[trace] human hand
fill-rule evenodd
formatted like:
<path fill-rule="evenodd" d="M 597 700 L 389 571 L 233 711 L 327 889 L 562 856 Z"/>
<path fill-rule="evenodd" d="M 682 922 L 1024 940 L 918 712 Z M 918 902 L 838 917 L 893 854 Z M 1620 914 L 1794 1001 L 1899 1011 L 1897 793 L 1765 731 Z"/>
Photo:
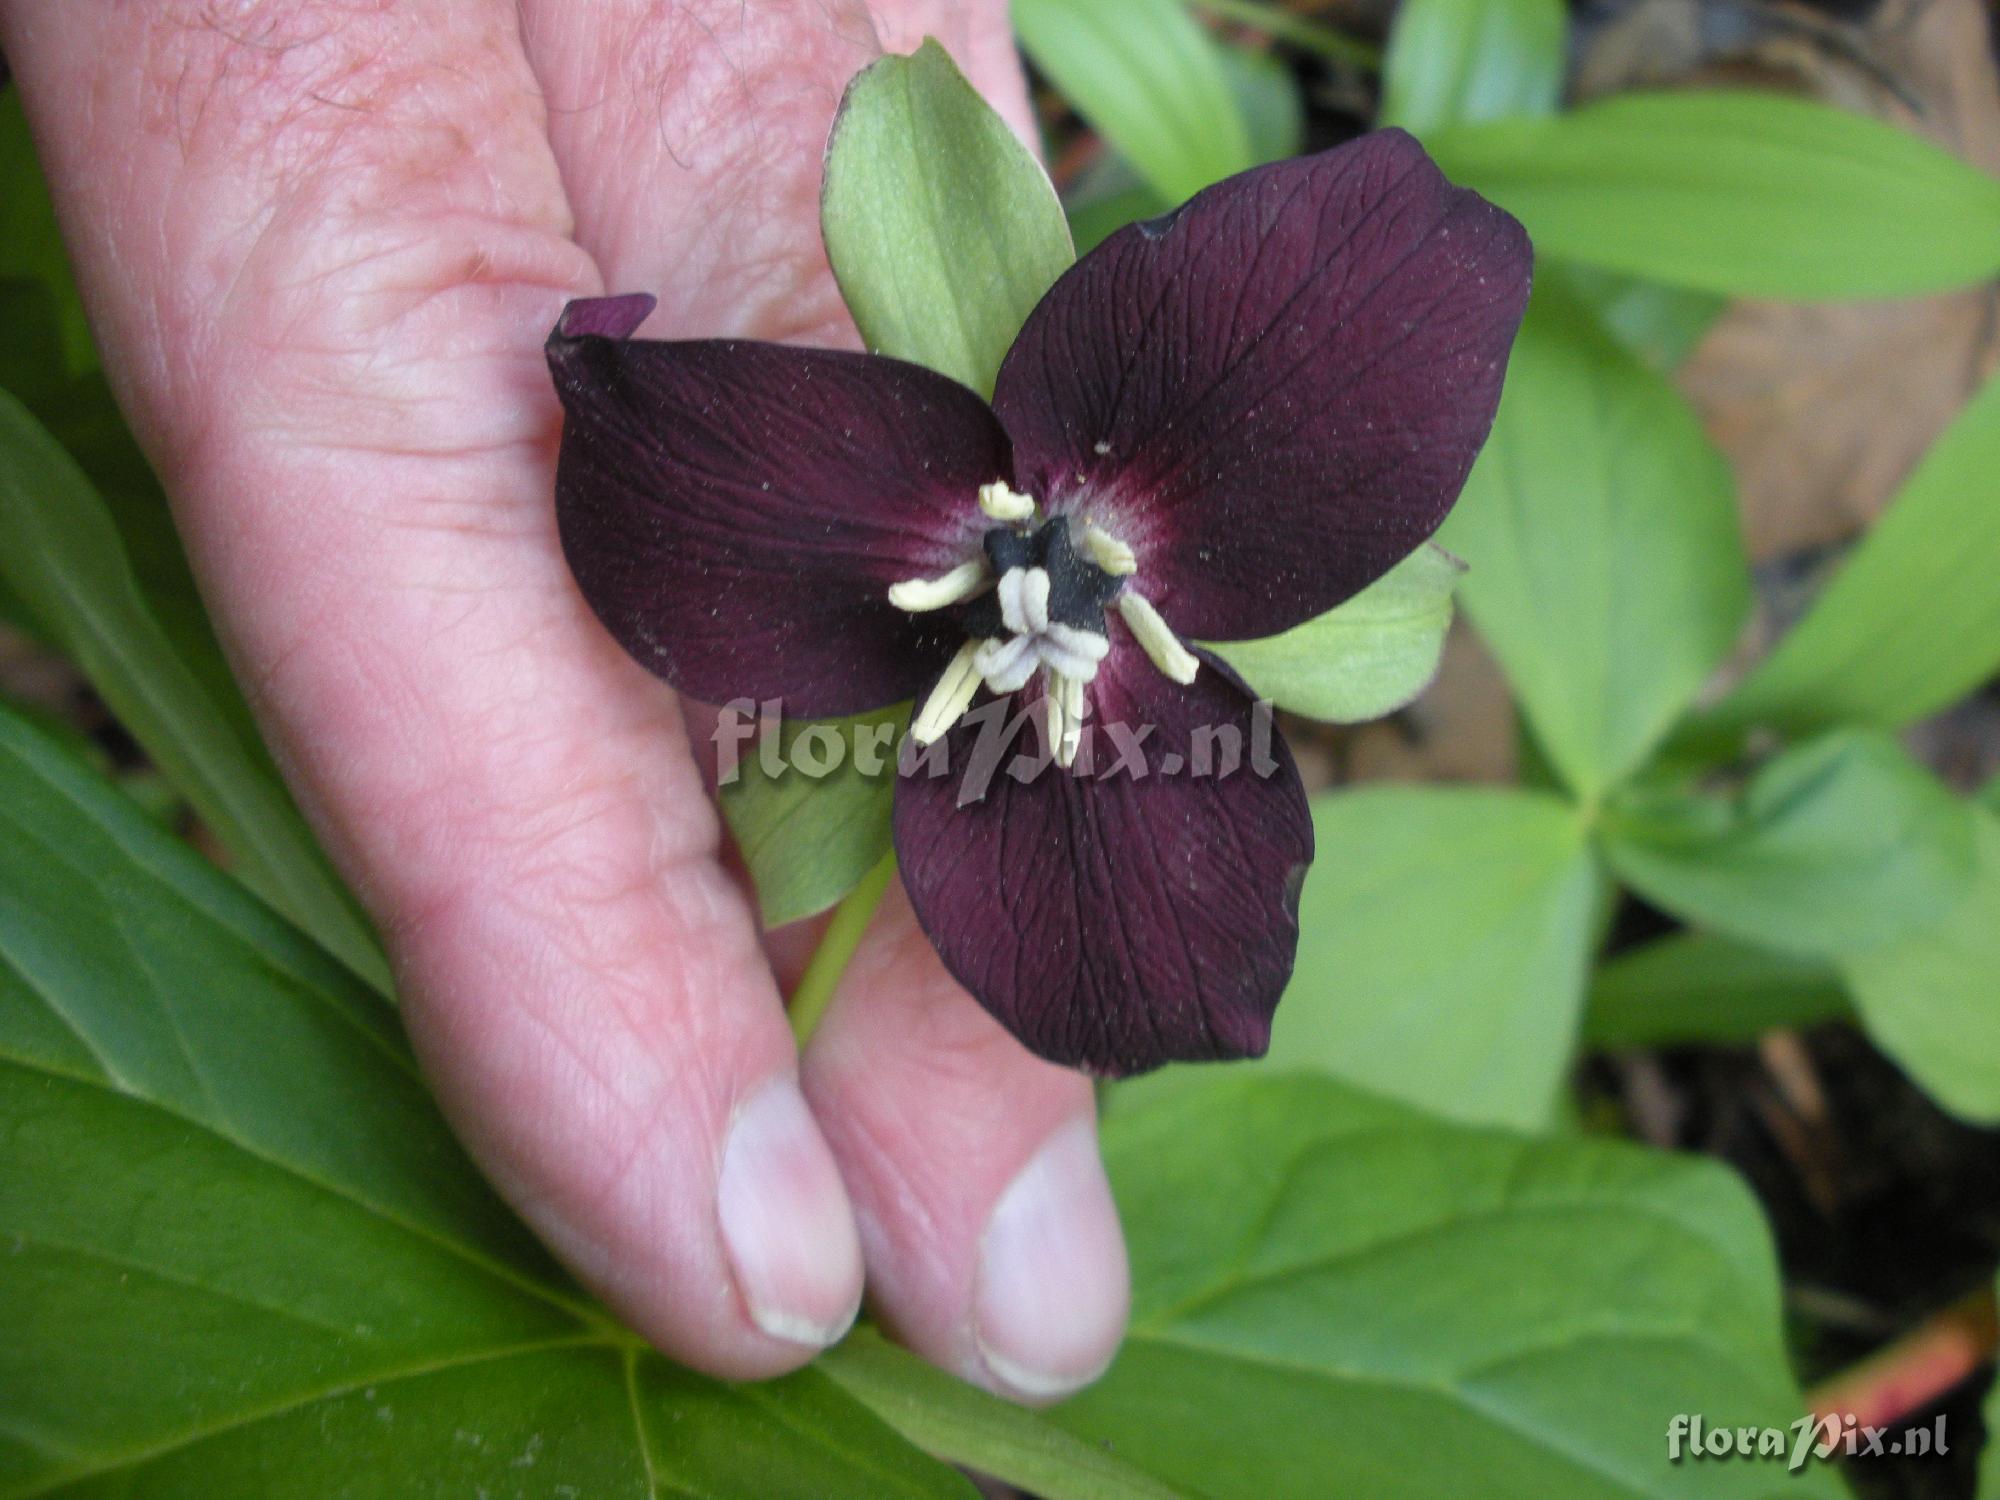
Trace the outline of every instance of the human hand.
<path fill-rule="evenodd" d="M 648 336 L 742 335 L 815 344 L 854 343 L 817 239 L 820 151 L 844 82 L 879 51 L 938 34 L 970 77 L 1024 131 L 1027 113 L 1001 0 L 742 0 L 157 0 L 4 1 L 0 40 L 20 82 L 110 375 L 158 469 L 242 681 L 302 803 L 385 934 L 415 1047 L 457 1128 L 505 1194 L 584 1280 L 648 1337 L 687 1363 L 737 1378 L 795 1367 L 846 1327 L 866 1273 L 879 1314 L 910 1345 L 952 1371 L 1027 1398 L 1073 1389 L 1109 1360 L 1124 1322 L 1127 1272 L 1083 1078 L 1032 1058 L 951 982 L 892 894 L 799 1065 L 752 909 L 726 867 L 680 705 L 614 647 L 579 599 L 556 544 L 550 486 L 558 418 L 541 345 L 564 301 L 609 290 L 659 294 Z"/>

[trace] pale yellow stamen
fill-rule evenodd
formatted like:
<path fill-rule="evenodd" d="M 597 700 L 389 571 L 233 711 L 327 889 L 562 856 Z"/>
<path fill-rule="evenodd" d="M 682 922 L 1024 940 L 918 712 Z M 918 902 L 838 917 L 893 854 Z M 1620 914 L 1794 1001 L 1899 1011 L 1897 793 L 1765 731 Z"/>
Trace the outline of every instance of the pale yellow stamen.
<path fill-rule="evenodd" d="M 977 593 L 987 576 L 983 563 L 974 558 L 935 578 L 903 580 L 892 585 L 888 592 L 889 601 L 897 608 L 913 613 L 933 611 L 961 602 Z"/>
<path fill-rule="evenodd" d="M 1004 524 L 1012 524 L 1032 519 L 1036 506 L 1032 498 L 1015 491 L 1002 479 L 982 485 L 978 493 L 979 508 L 990 518 Z"/>
<path fill-rule="evenodd" d="M 974 662 L 984 642 L 969 639 L 957 652 L 911 725 L 911 738 L 919 745 L 930 745 L 951 729 L 966 712 L 978 690 L 982 675 Z"/>
<path fill-rule="evenodd" d="M 1129 545 L 1091 523 L 1087 523 L 1084 532 L 1084 544 L 1093 562 L 1106 574 L 1116 577 L 1129 576 L 1137 571 L 1137 556 Z"/>
<path fill-rule="evenodd" d="M 1118 596 L 1117 609 L 1135 638 L 1161 672 L 1176 682 L 1188 684 L 1194 680 L 1200 663 L 1180 642 L 1150 601 L 1128 587 Z"/>
<path fill-rule="evenodd" d="M 1052 739 L 1057 764 L 1066 769 L 1073 765 L 1080 746 L 1085 713 L 1084 684 L 1080 678 L 1057 673 L 1052 674 L 1048 689 L 1051 705 Z"/>
<path fill-rule="evenodd" d="M 1045 686 L 1044 697 L 1048 743 L 1057 765 L 1067 768 L 1074 760 L 1081 733 L 1081 694 L 1072 694 L 1070 685 L 1074 680 L 1052 671 Z"/>

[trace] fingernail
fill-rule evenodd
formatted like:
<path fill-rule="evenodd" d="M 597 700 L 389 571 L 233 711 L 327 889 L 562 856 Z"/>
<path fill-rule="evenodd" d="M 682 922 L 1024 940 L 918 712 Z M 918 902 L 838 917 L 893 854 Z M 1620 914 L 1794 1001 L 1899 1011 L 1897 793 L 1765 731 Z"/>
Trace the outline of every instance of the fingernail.
<path fill-rule="evenodd" d="M 1003 1392 L 1033 1400 L 1051 1400 L 1082 1388 L 1103 1372 L 1116 1352 L 1128 1312 L 1129 1280 L 1123 1240 L 1091 1121 L 1084 1118 L 1056 1131 L 999 1198 L 983 1236 L 974 1301 L 975 1338 L 987 1371 Z"/>
<path fill-rule="evenodd" d="M 761 1087 L 738 1108 L 725 1145 L 717 1188 L 717 1209 L 721 1235 L 743 1301 L 755 1324 L 769 1336 L 818 1349 L 833 1344 L 849 1330 L 859 1309 L 863 1264 L 851 1207 L 835 1163 L 793 1078 L 781 1075 Z"/>

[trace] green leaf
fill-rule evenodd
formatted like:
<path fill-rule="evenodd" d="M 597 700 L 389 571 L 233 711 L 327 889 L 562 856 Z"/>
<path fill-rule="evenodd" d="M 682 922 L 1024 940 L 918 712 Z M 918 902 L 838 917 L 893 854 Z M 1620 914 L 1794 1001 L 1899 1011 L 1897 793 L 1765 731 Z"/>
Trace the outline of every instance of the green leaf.
<path fill-rule="evenodd" d="M 1452 614 L 1451 596 L 1466 566 L 1441 548 L 1425 544 L 1359 594 L 1326 613 L 1277 637 L 1207 646 L 1242 675 L 1258 696 L 1269 698 L 1282 708 L 1327 722 L 1360 722 L 1382 717 L 1415 699 L 1436 676 Z"/>
<path fill-rule="evenodd" d="M 1287 0 L 1189 0 L 1197 12 L 1234 23 L 1342 65 L 1350 72 L 1378 72 L 1382 61 L 1380 49 L 1372 43 L 1334 27 L 1311 20 L 1287 7 Z"/>
<path fill-rule="evenodd" d="M 1669 376 L 1679 367 L 1729 304 L 1721 294 L 1674 286 L 1571 263 L 1561 269 L 1567 288 L 1589 307 L 1610 336 L 1652 370 Z"/>
<path fill-rule="evenodd" d="M 1225 46 L 1219 53 L 1243 114 L 1255 163 L 1275 161 L 1299 154 L 1304 148 L 1304 104 L 1295 75 L 1278 57 Z M 1131 223 L 1165 214 L 1173 205 L 1141 177 L 1130 161 L 1115 151 L 1103 152 L 1072 186 L 1064 201 L 1078 255 L 1087 252 L 1115 231 Z"/>
<path fill-rule="evenodd" d="M 1958 901 L 1970 887 L 1974 864 L 1972 832 L 1959 803 L 1887 735 L 1857 731 L 1827 735 L 1786 752 L 1761 768 L 1735 803 L 1693 794 L 1635 795 L 1611 810 L 1603 824 L 1607 857 L 1618 875 L 1658 905 L 1697 925 L 1781 952 L 1820 958 L 1853 955 L 1913 932 Z"/>
<path fill-rule="evenodd" d="M 890 848 L 890 814 L 895 778 L 897 740 L 911 710 L 908 704 L 838 720 L 787 720 L 775 730 L 767 728 L 738 764 L 732 780 L 725 760 L 719 792 L 722 809 L 754 883 L 765 925 L 774 927 L 825 911 L 852 890 Z"/>
<path fill-rule="evenodd" d="M 1105 1379 L 1051 1412 L 1051 1420 L 1176 1485 L 1219 1500 L 1321 1495 L 1420 1500 L 1457 1495 L 1548 1497 L 1839 1495 L 1838 1481 L 1822 1468 L 1791 1476 L 1751 1463 L 1670 1464 L 1664 1441 L 1673 1414 L 1698 1410 L 1718 1423 L 1784 1425 L 1802 1410 L 1781 1347 L 1777 1273 L 1755 1203 L 1730 1173 L 1714 1164 L 1577 1138 L 1536 1141 L 1441 1124 L 1316 1079 L 1237 1075 L 1182 1088 L 1111 1114 L 1103 1128 L 1107 1161 L 1132 1246 L 1135 1294 L 1130 1339 Z"/>
<path fill-rule="evenodd" d="M 928 366 L 988 396 L 1002 359 L 1035 303 L 1075 257 L 1057 193 L 1039 164 L 959 71 L 943 48 L 928 38 L 913 56 L 887 55 L 855 75 L 842 101 L 828 147 L 821 208 L 825 247 L 845 301 L 870 349 Z"/>
<path fill-rule="evenodd" d="M 0 392 L 0 576 L 78 666 L 114 713 L 235 856 L 244 882 L 314 934 L 344 961 L 386 989 L 388 975 L 379 950 L 260 750 L 247 743 L 166 636 L 141 594 L 119 533 L 101 498 L 70 456 L 12 397 Z"/>
<path fill-rule="evenodd" d="M 1397 9 L 1384 75 L 1384 102 L 1378 123 L 1403 126 L 1427 137 L 1447 127 L 1515 117 L 1545 117 L 1555 113 L 1562 91 L 1568 52 L 1568 19 L 1563 0 L 1407 0 Z M 1562 268 L 1567 284 L 1617 342 L 1662 375 L 1672 371 L 1724 309 L 1725 297 L 1570 263 Z"/>
<path fill-rule="evenodd" d="M 1566 59 L 1568 19 L 1562 0 L 1406 0 L 1397 10 L 1384 62 L 1383 99 L 1378 122 L 1425 134 L 1443 127 L 1518 116 L 1537 116 L 1552 113 L 1561 95 Z"/>
<path fill-rule="evenodd" d="M 1865 1027 L 1877 1044 L 1948 1110 L 1983 1124 L 2000 1124 L 2000 925 L 2000 817 L 1974 805 L 1961 810 L 1973 826 L 1976 866 L 1972 883 L 1956 903 L 1906 937 L 1849 959 L 1842 968 Z"/>
<path fill-rule="evenodd" d="M 1766 1031 L 1853 1017 L 1839 974 L 1825 963 L 1774 952 L 1707 932 L 1686 932 L 1659 939 L 1622 954 L 1601 966 L 1593 976 L 1584 1026 L 1586 1042 L 1599 1047 L 1649 1047 L 1694 1042 L 1747 1042 Z"/>
<path fill-rule="evenodd" d="M 1751 601 L 1730 474 L 1688 405 L 1666 382 L 1611 342 L 1553 276 L 1544 275 L 1514 350 L 1494 431 L 1439 539 L 1471 565 L 1460 594 L 1465 609 L 1498 658 L 1547 755 L 1576 792 L 1595 798 L 1637 767 L 1733 643 Z"/>
<path fill-rule="evenodd" d="M 1324 794 L 1313 801 L 1318 856 L 1301 893 L 1301 934 L 1294 978 L 1277 1012 L 1270 1060 L 1278 1066 L 1308 1065 L 1460 1120 L 1538 1128 L 1551 1124 L 1577 1026 L 1595 896 L 1593 868 L 1582 823 L 1574 810 L 1555 798 L 1498 788 L 1382 787 Z"/>
<path fill-rule="evenodd" d="M 30 405 L 31 412 L 69 453 L 92 484 L 116 526 L 142 599 L 175 651 L 242 744 L 273 782 L 279 779 L 209 621 L 160 484 L 125 423 L 102 373 L 94 370 Z"/>
<path fill-rule="evenodd" d="M 17 719 L 0 710 L 0 1129 L 10 1148 L 0 1181 L 0 1405 L 0 1497 L 51 1491 L 207 1500 L 216 1495 L 623 1494 L 971 1496 L 963 1480 L 913 1451 L 816 1371 L 768 1386 L 731 1389 L 671 1367 L 585 1302 L 477 1176 L 437 1113 L 384 1002 Z"/>
<path fill-rule="evenodd" d="M 1167 211 L 1168 206 L 1154 190 L 1144 184 L 1124 159 L 1112 153 L 1088 169 L 1065 205 L 1078 255 L 1087 254 L 1111 234 L 1133 222 L 1155 217 Z"/>
<path fill-rule="evenodd" d="M 1496 121 L 1436 132 L 1425 141 L 1448 175 L 1519 216 L 1542 253 L 1656 280 L 1735 295 L 1814 299 L 1908 296 L 1974 283 L 2000 272 L 2000 183 L 1914 134 L 1821 104 L 1771 94 L 1720 92 L 1626 93 L 1549 120 Z"/>
<path fill-rule="evenodd" d="M 49 295 L 56 323 L 60 358 L 50 369 L 51 376 L 68 376 L 96 367 L 97 358 L 16 88 L 0 87 L 0 280 L 21 280 L 41 285 Z"/>
<path fill-rule="evenodd" d="M 863 1328 L 821 1358 L 817 1367 L 919 1448 L 1049 1500 L 1169 1500 L 1179 1492 L 1140 1470 L 1120 1454 L 1083 1441 L 1041 1417 L 965 1383 Z"/>
<path fill-rule="evenodd" d="M 49 288 L 39 281 L 0 278 L 0 326 L 9 330 L 6 340 L 0 340 L 0 388 L 12 392 L 25 401 L 32 401 L 60 388 L 65 377 L 64 356 L 55 300 Z M 34 618 L 30 607 L 0 578 L 0 621 L 46 643 L 48 633 Z"/>
<path fill-rule="evenodd" d="M 1177 0 L 1012 0 L 1012 15 L 1020 40 L 1036 65 L 1169 204 L 1176 204 L 1210 184 L 1255 164 L 1249 128 L 1233 93 L 1219 46 Z"/>
<path fill-rule="evenodd" d="M 1765 722 L 1795 732 L 1844 722 L 1898 727 L 1946 707 L 2000 669 L 2000 527 L 1993 523 L 2000 494 L 2000 377 L 1989 382 L 1929 450 L 1889 507 L 1799 624 L 1706 722 L 1727 730 Z"/>
<path fill-rule="evenodd" d="M 1281 56 L 1225 44 L 1216 50 L 1247 129 L 1252 165 L 1296 157 L 1305 147 L 1305 106 L 1296 74 Z"/>
<path fill-rule="evenodd" d="M 8 328 L 8 338 L 0 344 L 0 387 L 11 391 L 24 401 L 32 402 L 60 388 L 67 378 L 56 296 L 46 284 L 37 281 L 0 275 L 0 325 Z"/>

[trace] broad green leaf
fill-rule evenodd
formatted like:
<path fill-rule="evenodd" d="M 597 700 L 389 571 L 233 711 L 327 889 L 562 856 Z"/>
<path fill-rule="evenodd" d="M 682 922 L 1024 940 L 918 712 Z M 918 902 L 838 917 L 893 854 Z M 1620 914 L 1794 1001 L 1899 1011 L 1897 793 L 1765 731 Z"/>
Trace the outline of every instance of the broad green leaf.
<path fill-rule="evenodd" d="M 1915 134 L 1825 105 L 1771 93 L 1689 92 L 1623 94 L 1552 119 L 1495 121 L 1435 132 L 1425 141 L 1447 174 L 1519 216 L 1541 253 L 1656 280 L 1729 294 L 1804 299 L 1908 296 L 1978 282 L 2000 271 L 2000 183 Z"/>
<path fill-rule="evenodd" d="M 1279 636 L 1253 641 L 1207 645 L 1241 674 L 1257 694 L 1288 710 L 1328 722 L 1360 722 L 1388 715 L 1420 694 L 1436 676 L 1452 614 L 1451 596 L 1466 566 L 1441 548 L 1426 544 L 1359 594 L 1321 616 Z"/>
<path fill-rule="evenodd" d="M 1384 102 L 1378 123 L 1404 126 L 1426 137 L 1447 127 L 1513 117 L 1544 117 L 1555 113 L 1562 91 L 1568 53 L 1568 12 L 1561 0 L 1406 0 L 1397 10 L 1384 72 Z M 1723 296 L 1574 264 L 1562 268 L 1569 286 L 1617 342 L 1658 372 L 1669 374 L 1727 305 Z"/>
<path fill-rule="evenodd" d="M 36 156 L 18 94 L 13 87 L 0 87 L 0 280 L 19 280 L 41 285 L 50 297 L 58 331 L 59 359 L 50 374 L 63 377 L 96 367 L 96 354 L 56 224 L 54 212 Z"/>
<path fill-rule="evenodd" d="M 1177 0 L 1012 0 L 1011 13 L 1022 43 L 1037 66 L 1170 205 L 1179 203 L 1204 187 L 1255 164 L 1250 131 L 1233 91 L 1218 45 Z"/>
<path fill-rule="evenodd" d="M 43 635 L 33 618 L 33 614 L 29 607 L 12 589 L 6 582 L 4 574 L 0 574 L 0 626 L 9 627 L 22 632 L 34 639 L 41 639 Z"/>
<path fill-rule="evenodd" d="M 767 727 L 755 744 L 743 745 L 732 776 L 728 759 L 738 754 L 735 745 L 726 749 L 719 792 L 722 809 L 756 888 L 764 923 L 773 927 L 819 913 L 842 899 L 890 848 L 890 807 L 895 782 L 896 746 L 911 706 L 905 705 L 839 720 L 793 720 L 775 729 Z"/>
<path fill-rule="evenodd" d="M 477 1494 L 972 1495 L 961 1479 L 908 1447 L 817 1372 L 768 1386 L 731 1389 L 670 1367 L 584 1300 L 479 1178 L 442 1123 L 383 1000 L 20 721 L 0 711 L 0 1132 L 9 1142 L 0 1200 L 0 1496 L 48 1493 L 205 1500 L 215 1496 Z"/>
<path fill-rule="evenodd" d="M 1129 161 L 1114 151 L 1101 156 L 1080 174 L 1064 198 L 1065 211 L 1078 256 L 1086 255 L 1112 234 L 1133 223 L 1158 217 L 1168 212 L 1171 205 L 1140 177 Z"/>
<path fill-rule="evenodd" d="M 1048 1500 L 1170 1500 L 1179 1493 L 1140 1469 L 1117 1452 L 1083 1441 L 1039 1416 L 964 1383 L 863 1328 L 821 1358 L 817 1367 L 917 1447 Z"/>
<path fill-rule="evenodd" d="M 1064 207 L 1079 256 L 1088 253 L 1111 234 L 1133 222 L 1153 218 L 1167 211 L 1168 206 L 1160 195 L 1142 181 L 1127 161 L 1113 152 L 1093 165 L 1075 186 Z"/>
<path fill-rule="evenodd" d="M 42 282 L 23 279 L 0 279 L 0 326 L 8 329 L 8 337 L 0 342 L 0 390 L 10 391 L 26 402 L 59 388 L 65 376 L 61 336 L 54 297 Z M 44 640 L 47 634 L 33 618 L 29 606 L 10 589 L 0 575 L 0 622 Z"/>
<path fill-rule="evenodd" d="M 1649 1047 L 1682 1043 L 1746 1041 L 1772 1029 L 1804 1026 L 1853 1015 L 1838 972 L 1825 963 L 1780 953 L 1707 932 L 1686 932 L 1656 940 L 1611 959 L 1593 974 L 1584 1025 L 1585 1041 L 1600 1047 Z"/>
<path fill-rule="evenodd" d="M 1573 264 L 1562 267 L 1567 288 L 1589 307 L 1610 336 L 1651 369 L 1665 376 L 1674 373 L 1729 304 L 1722 295 Z"/>
<path fill-rule="evenodd" d="M 1285 0 L 1188 0 L 1197 13 L 1228 21 L 1361 72 L 1378 72 L 1382 61 L 1380 49 L 1370 42 L 1326 24 L 1309 19 L 1288 6 Z"/>
<path fill-rule="evenodd" d="M 1294 73 L 1274 56 L 1229 46 L 1219 52 L 1249 130 L 1251 157 L 1256 164 L 1297 156 L 1304 147 L 1304 105 Z M 1083 254 L 1129 223 L 1158 216 L 1170 210 L 1171 203 L 1146 183 L 1127 158 L 1110 150 L 1093 162 L 1065 197 L 1065 207 L 1078 254 Z"/>
<path fill-rule="evenodd" d="M 1751 599 L 1730 474 L 1684 400 L 1661 378 L 1614 344 L 1553 277 L 1543 276 L 1513 353 L 1495 429 L 1439 539 L 1470 565 L 1460 593 L 1464 608 L 1499 660 L 1542 746 L 1574 791 L 1597 797 L 1637 767 L 1734 641 Z"/>
<path fill-rule="evenodd" d="M 1562 0 L 1405 0 L 1396 13 L 1384 62 L 1380 125 L 1398 125 L 1423 135 L 1443 127 L 1518 116 L 1540 116 L 1552 112 L 1560 98 L 1566 62 L 1568 16 Z"/>
<path fill-rule="evenodd" d="M 1303 151 L 1305 135 L 1305 107 L 1295 72 L 1282 57 L 1266 52 L 1254 52 L 1240 46 L 1222 45 L 1217 53 L 1246 127 L 1252 165 L 1291 158 Z"/>
<path fill-rule="evenodd" d="M 1277 1012 L 1270 1058 L 1275 1065 L 1313 1067 L 1459 1120 L 1539 1128 L 1550 1125 L 1578 1023 L 1595 895 L 1593 869 L 1582 822 L 1574 810 L 1555 798 L 1498 788 L 1384 787 L 1322 794 L 1313 803 L 1317 856 L 1301 895 L 1301 934 L 1294 976 Z"/>
<path fill-rule="evenodd" d="M 1695 924 L 1780 952 L 1819 958 L 1851 956 L 1912 933 L 1960 900 L 1970 887 L 1975 862 L 1971 827 L 1960 804 L 1887 735 L 1857 731 L 1823 736 L 1784 753 L 1762 768 L 1734 802 L 1696 794 L 1634 795 L 1610 811 L 1603 823 L 1606 855 L 1618 875 L 1656 904 Z"/>
<path fill-rule="evenodd" d="M 1134 1308 L 1126 1347 L 1102 1382 L 1050 1412 L 1052 1420 L 1172 1484 L 1218 1500 L 1327 1495 L 1418 1500 L 1473 1494 L 1485 1500 L 1628 1500 L 1635 1496 L 1832 1496 L 1842 1492 L 1828 1469 L 1790 1475 L 1751 1463 L 1670 1464 L 1664 1438 L 1674 1413 L 1700 1411 L 1715 1423 L 1783 1425 L 1800 1415 L 1800 1399 L 1786 1367 L 1774 1259 L 1756 1205 L 1732 1174 L 1714 1164 L 1572 1137 L 1538 1141 L 1442 1124 L 1318 1079 L 1239 1074 L 1188 1086 L 1111 1114 L 1104 1125 L 1106 1158 L 1133 1249 Z"/>
<path fill-rule="evenodd" d="M 278 777 L 208 619 L 161 486 L 127 426 L 102 373 L 93 370 L 29 405 L 31 412 L 77 462 L 112 517 L 144 603 L 173 648 L 244 747 L 274 781 Z"/>
<path fill-rule="evenodd" d="M 1047 174 L 935 42 L 927 39 L 914 55 L 882 57 L 854 77 L 842 102 L 828 147 L 821 209 L 825 247 L 845 302 L 871 349 L 923 364 L 989 396 L 1001 361 L 1034 304 L 1074 258 L 1067 222 Z"/>
<path fill-rule="evenodd" d="M 1963 1117 L 1986 1124 L 2000 1123 L 2000 817 L 1974 805 L 1962 810 L 1973 825 L 1977 865 L 1973 882 L 1959 900 L 1908 936 L 1849 959 L 1843 969 L 1867 1033 L 1942 1105 Z"/>
<path fill-rule="evenodd" d="M 1723 729 L 1766 723 L 1795 731 L 1851 722 L 1897 727 L 1925 716 L 1963 697 L 2000 668 L 2000 524 L 2000 377 L 1989 382 L 1929 450 L 1886 511 L 1801 621 L 1709 719 Z"/>
<path fill-rule="evenodd" d="M 140 591 L 117 528 L 101 498 L 68 453 L 11 397 L 0 391 L 0 577 L 83 672 L 111 709 L 234 856 L 244 881 L 308 930 L 357 971 L 386 987 L 387 973 L 378 949 L 261 752 L 246 742 L 161 629 Z"/>
<path fill-rule="evenodd" d="M 0 386 L 30 404 L 60 388 L 68 379 L 56 298 L 48 286 L 41 282 L 0 274 L 0 325 L 8 329 L 8 338 L 0 343 Z"/>

